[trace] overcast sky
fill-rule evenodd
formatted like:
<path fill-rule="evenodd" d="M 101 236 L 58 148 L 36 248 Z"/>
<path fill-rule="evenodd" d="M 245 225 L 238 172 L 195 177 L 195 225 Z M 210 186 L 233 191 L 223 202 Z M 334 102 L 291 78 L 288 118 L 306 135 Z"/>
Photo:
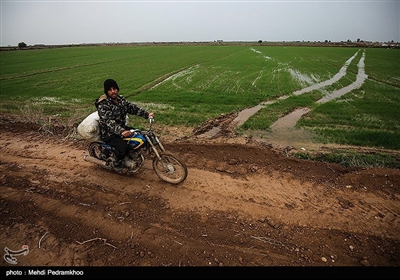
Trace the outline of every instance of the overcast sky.
<path fill-rule="evenodd" d="M 28 1 L 10 0 L 1 0 L 1 46 L 16 46 L 21 41 L 29 45 L 42 44 L 50 45 L 115 42 L 192 42 L 221 40 L 226 41 L 345 41 L 349 39 L 353 41 L 358 39 L 375 42 L 400 41 L 400 0 L 387 1 L 383 0 L 370 1 L 350 0 L 328 0 L 256 1 L 247 0 L 229 1 L 180 0 L 176 1 L 160 0 L 132 1 L 54 0 Z"/>

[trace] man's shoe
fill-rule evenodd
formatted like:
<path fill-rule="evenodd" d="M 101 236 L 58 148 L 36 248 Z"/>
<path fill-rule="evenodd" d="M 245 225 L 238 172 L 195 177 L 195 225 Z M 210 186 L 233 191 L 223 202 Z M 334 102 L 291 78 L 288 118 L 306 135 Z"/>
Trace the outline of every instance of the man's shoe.
<path fill-rule="evenodd" d="M 115 161 L 114 164 L 114 169 L 117 173 L 121 174 L 125 174 L 127 172 L 128 168 L 124 166 L 124 165 L 122 161 Z"/>

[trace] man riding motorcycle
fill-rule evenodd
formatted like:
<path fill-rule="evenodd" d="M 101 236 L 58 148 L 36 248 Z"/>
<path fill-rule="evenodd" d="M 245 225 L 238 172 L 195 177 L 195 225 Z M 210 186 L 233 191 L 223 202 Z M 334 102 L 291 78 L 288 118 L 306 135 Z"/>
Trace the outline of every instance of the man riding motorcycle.
<path fill-rule="evenodd" d="M 104 94 L 96 99 L 94 103 L 97 109 L 99 116 L 100 139 L 115 149 L 115 160 L 114 167 L 117 172 L 124 173 L 123 159 L 130 148 L 128 143 L 122 139 L 125 137 L 129 137 L 131 134 L 130 130 L 135 128 L 126 125 L 126 118 L 128 114 L 141 116 L 147 119 L 154 116 L 154 113 L 141 108 L 135 104 L 128 101 L 121 95 L 119 95 L 119 87 L 116 81 L 112 79 L 108 79 L 104 81 Z"/>

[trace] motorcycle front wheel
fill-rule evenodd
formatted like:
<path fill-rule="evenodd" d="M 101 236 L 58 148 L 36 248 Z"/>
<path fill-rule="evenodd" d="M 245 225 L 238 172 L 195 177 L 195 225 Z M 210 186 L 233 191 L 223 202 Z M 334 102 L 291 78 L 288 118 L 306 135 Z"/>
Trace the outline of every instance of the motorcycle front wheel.
<path fill-rule="evenodd" d="M 162 180 L 168 183 L 174 184 L 178 184 L 182 182 L 186 179 L 188 174 L 188 170 L 186 164 L 181 160 L 173 154 L 164 152 L 160 154 L 160 159 L 156 155 L 153 160 L 153 168 L 158 177 Z"/>

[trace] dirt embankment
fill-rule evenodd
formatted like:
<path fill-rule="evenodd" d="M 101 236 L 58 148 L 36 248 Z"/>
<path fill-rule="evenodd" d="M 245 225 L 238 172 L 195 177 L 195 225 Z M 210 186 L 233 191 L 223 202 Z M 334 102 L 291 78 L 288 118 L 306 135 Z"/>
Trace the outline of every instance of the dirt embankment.
<path fill-rule="evenodd" d="M 1 247 L 16 251 L 21 250 L 23 245 L 29 246 L 29 253 L 15 256 L 17 264 L 12 264 L 3 259 L 2 266 L 111 266 L 141 267 L 148 266 L 305 266 L 396 267 L 400 265 L 400 170 L 379 168 L 345 168 L 338 165 L 296 159 L 266 143 L 259 143 L 249 139 L 235 140 L 231 137 L 224 140 L 199 138 L 165 139 L 165 146 L 185 161 L 189 170 L 188 179 L 177 187 L 160 181 L 148 164 L 140 173 L 133 176 L 122 176 L 82 160 L 87 153 L 87 142 L 66 137 L 62 130 L 56 135 L 44 135 L 37 125 L 17 122 L 3 117 L 0 125 Z"/>

